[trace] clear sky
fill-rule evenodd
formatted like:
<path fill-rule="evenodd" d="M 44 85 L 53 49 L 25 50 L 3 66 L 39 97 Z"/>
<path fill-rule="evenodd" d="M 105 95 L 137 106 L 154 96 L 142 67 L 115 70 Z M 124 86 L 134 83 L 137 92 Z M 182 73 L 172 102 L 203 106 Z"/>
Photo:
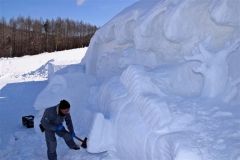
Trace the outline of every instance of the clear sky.
<path fill-rule="evenodd" d="M 22 16 L 26 17 L 29 16 L 32 18 L 54 19 L 58 17 L 65 18 L 69 18 L 75 20 L 82 20 L 86 22 L 100 26 L 104 24 L 123 9 L 139 0 L 0 0 L 0 17 L 4 17 L 8 19 L 13 17 Z"/>

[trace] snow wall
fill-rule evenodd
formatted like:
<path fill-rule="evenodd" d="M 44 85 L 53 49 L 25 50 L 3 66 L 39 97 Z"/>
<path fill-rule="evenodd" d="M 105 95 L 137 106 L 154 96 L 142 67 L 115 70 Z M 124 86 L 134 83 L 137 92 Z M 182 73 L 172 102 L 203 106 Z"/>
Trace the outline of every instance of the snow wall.
<path fill-rule="evenodd" d="M 81 63 L 84 67 L 84 71 L 78 71 L 74 70 L 64 73 L 55 74 L 47 87 L 36 102 L 36 107 L 45 104 L 64 98 L 69 99 L 73 104 L 75 124 L 84 119 L 86 123 L 80 123 L 77 130 L 89 135 L 88 152 L 95 153 L 108 151 L 109 155 L 108 159 L 157 160 L 240 160 L 240 146 L 239 121 L 233 118 L 240 116 L 226 110 L 226 106 L 233 107 L 240 104 L 240 74 L 239 69 L 240 53 L 240 0 L 141 0 L 120 13 L 96 32 L 92 39 L 86 55 Z M 56 95 L 54 99 L 50 97 Z"/>
<path fill-rule="evenodd" d="M 207 125 L 214 128 L 213 121 L 218 125 L 223 125 L 222 121 L 216 122 L 222 104 L 229 105 L 236 105 L 240 103 L 240 74 L 239 70 L 240 50 L 240 1 L 236 0 L 158 0 L 141 0 L 123 11 L 97 31 L 83 60 L 88 74 L 96 76 L 102 83 L 101 87 L 92 88 L 92 94 L 96 98 L 91 105 L 96 107 L 97 113 L 90 137 L 90 152 L 112 151 L 121 159 L 139 159 L 152 160 L 161 159 L 168 160 L 173 159 L 184 160 L 237 159 L 239 154 L 233 142 L 230 150 L 220 146 L 229 146 L 230 135 L 225 135 L 227 140 L 219 138 L 218 132 L 225 127 L 216 127 L 214 133 L 202 125 Z M 206 115 L 212 112 L 209 122 L 198 122 L 204 119 L 199 110 Z M 206 140 L 208 136 L 213 141 Z M 190 98 L 195 102 L 189 102 Z M 218 142 L 214 145 L 212 141 Z M 211 103 L 202 104 L 211 101 Z"/>
<path fill-rule="evenodd" d="M 84 62 L 86 66 L 87 73 L 95 75 L 99 78 L 106 79 L 110 77 L 119 75 L 131 65 L 140 65 L 150 69 L 156 68 L 171 67 L 171 73 L 168 73 L 168 77 L 172 86 L 171 91 L 181 96 L 189 96 L 201 94 L 207 97 L 216 97 L 221 96 L 225 97 L 227 101 L 235 99 L 239 96 L 234 90 L 239 82 L 240 73 L 237 68 L 239 67 L 239 43 L 240 39 L 239 34 L 240 16 L 240 1 L 236 0 L 206 0 L 202 1 L 192 0 L 149 0 L 151 1 L 143 0 L 126 9 L 101 28 L 95 35 L 87 52 Z M 189 85 L 181 85 L 187 81 Z M 176 77 L 180 80 L 176 82 Z"/>

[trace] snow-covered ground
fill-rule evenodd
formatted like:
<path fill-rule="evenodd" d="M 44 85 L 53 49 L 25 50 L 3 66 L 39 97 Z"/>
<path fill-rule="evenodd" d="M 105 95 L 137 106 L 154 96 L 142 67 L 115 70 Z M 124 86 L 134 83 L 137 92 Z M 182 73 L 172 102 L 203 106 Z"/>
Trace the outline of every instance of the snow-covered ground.
<path fill-rule="evenodd" d="M 77 135 L 88 138 L 88 150 L 72 151 L 68 149 L 61 139 L 58 146 L 58 155 L 60 160 L 80 159 L 127 160 L 240 160 L 240 62 L 240 0 L 203 0 L 140 0 L 123 11 L 97 31 L 81 63 L 68 65 L 62 63 L 57 65 L 47 60 L 38 65 L 38 69 L 30 69 L 27 74 L 21 71 L 18 75 L 32 75 L 29 77 L 48 77 L 48 81 L 34 82 L 22 82 L 4 84 L 0 92 L 1 116 L 4 130 L 1 129 L 1 146 L 5 146 L 0 153 L 0 159 L 46 159 L 46 149 L 43 136 L 38 128 L 31 130 L 20 127 L 20 115 L 27 113 L 36 115 L 35 124 L 38 124 L 44 109 L 57 103 L 62 99 L 70 100 L 74 126 Z M 12 77 L 18 80 L 18 76 L 6 76 L 2 74 L 2 79 Z"/>
<path fill-rule="evenodd" d="M 35 124 L 36 131 L 33 129 L 28 129 L 22 126 L 22 116 L 31 115 L 36 115 L 37 113 L 34 107 L 35 100 L 42 90 L 47 86 L 49 77 L 48 77 L 59 69 L 65 69 L 69 66 L 73 66 L 77 69 L 82 58 L 85 54 L 87 48 L 83 48 L 79 49 L 75 49 L 51 53 L 45 53 L 33 56 L 27 56 L 16 58 L 0 58 L 0 74 L 1 72 L 0 82 L 1 86 L 0 91 L 0 160 L 14 160 L 12 159 L 20 160 L 29 159 L 45 160 L 47 159 L 46 152 L 46 146 L 43 134 L 39 132 L 38 124 Z M 68 150 L 66 146 L 62 140 L 59 140 L 58 150 L 60 159 L 80 159 L 91 160 L 92 158 L 97 159 L 95 155 L 90 155 L 83 150 L 79 151 L 79 152 Z M 101 154 L 96 156 L 101 158 Z M 42 107 L 48 107 L 47 105 Z"/>
<path fill-rule="evenodd" d="M 82 48 L 84 49 L 74 49 L 66 51 L 52 52 L 51 54 L 47 53 L 43 53 L 39 55 L 31 56 L 25 56 L 21 58 L 0 58 L 0 90 L 5 85 L 9 83 L 21 82 L 28 81 L 34 81 L 47 80 L 48 70 L 47 68 L 49 63 L 51 63 L 55 65 L 60 65 L 62 66 L 72 64 L 76 64 L 81 62 L 81 60 L 85 54 L 87 48 Z"/>

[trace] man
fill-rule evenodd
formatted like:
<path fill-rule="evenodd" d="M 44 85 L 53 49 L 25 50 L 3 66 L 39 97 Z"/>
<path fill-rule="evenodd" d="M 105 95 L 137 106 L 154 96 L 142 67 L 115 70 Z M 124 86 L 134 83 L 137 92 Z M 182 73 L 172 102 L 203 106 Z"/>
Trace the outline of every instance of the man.
<path fill-rule="evenodd" d="M 63 138 L 70 149 L 74 149 L 77 150 L 81 148 L 74 142 L 73 137 L 75 137 L 75 134 L 71 118 L 69 111 L 70 110 L 70 106 L 69 102 L 65 100 L 61 100 L 59 104 L 55 106 L 46 109 L 41 120 L 41 122 L 40 127 L 42 131 L 45 131 L 45 136 L 47 147 L 47 151 L 48 159 L 51 160 L 57 160 L 57 155 L 56 150 L 57 144 L 55 134 L 59 135 L 58 136 Z M 63 125 L 63 124 L 64 119 L 65 120 L 68 130 L 68 132 Z"/>

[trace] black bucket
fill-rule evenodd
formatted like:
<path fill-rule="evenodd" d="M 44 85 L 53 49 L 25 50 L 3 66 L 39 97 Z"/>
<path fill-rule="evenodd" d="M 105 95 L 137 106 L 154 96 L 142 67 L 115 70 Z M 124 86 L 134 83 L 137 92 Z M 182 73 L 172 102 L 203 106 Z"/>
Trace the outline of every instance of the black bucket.
<path fill-rule="evenodd" d="M 23 126 L 27 127 L 28 128 L 34 128 L 34 116 L 33 115 L 29 115 L 27 116 L 23 116 L 22 118 L 22 122 Z"/>

